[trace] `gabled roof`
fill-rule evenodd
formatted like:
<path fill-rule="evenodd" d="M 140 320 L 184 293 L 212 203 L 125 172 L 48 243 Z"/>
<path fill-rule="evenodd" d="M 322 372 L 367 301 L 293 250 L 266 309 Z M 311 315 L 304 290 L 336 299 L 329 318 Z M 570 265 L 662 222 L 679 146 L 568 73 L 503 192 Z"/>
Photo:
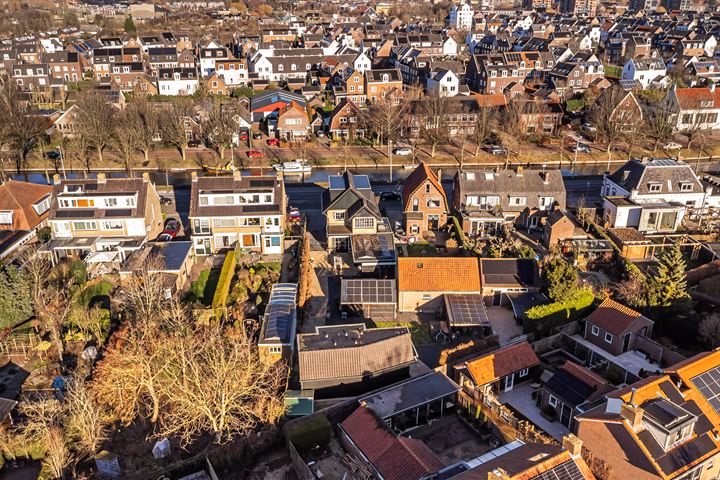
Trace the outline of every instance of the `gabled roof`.
<path fill-rule="evenodd" d="M 0 226 L 0 228 L 9 227 L 13 230 L 30 230 L 36 227 L 43 219 L 47 217 L 47 212 L 40 216 L 32 206 L 52 192 L 52 186 L 18 181 L 12 179 L 0 184 L 0 211 L 13 211 L 12 225 L 6 226 Z"/>
<path fill-rule="evenodd" d="M 552 392 L 566 403 L 575 407 L 585 402 L 600 398 L 601 395 L 607 392 L 613 388 L 602 378 L 585 368 L 572 362 L 568 361 L 546 382 L 544 388 Z"/>
<path fill-rule="evenodd" d="M 614 335 L 619 336 L 626 332 L 636 320 L 640 319 L 640 323 L 638 329 L 644 326 L 648 326 L 655 323 L 630 308 L 615 301 L 610 298 L 606 298 L 586 319 L 586 322 L 593 324 Z"/>
<path fill-rule="evenodd" d="M 520 371 L 524 369 L 530 368 L 540 363 L 540 361 L 530 345 L 526 340 L 497 350 L 464 363 L 454 368 L 466 368 L 470 374 L 475 383 L 479 386 L 494 382 L 512 373 Z"/>
<path fill-rule="evenodd" d="M 420 188 L 428 181 L 440 192 L 446 209 L 448 205 L 446 196 L 442 186 L 438 180 L 437 176 L 433 173 L 425 162 L 421 162 L 419 166 L 408 176 L 403 185 L 402 193 L 403 201 L 403 207 L 405 211 L 409 211 L 411 207 L 411 199 L 415 192 Z"/>
<path fill-rule="evenodd" d="M 422 441 L 409 438 L 396 436 L 388 431 L 383 424 L 365 405 L 359 407 L 347 418 L 341 423 L 340 427 L 355 445 L 382 476 L 386 480 L 416 480 L 430 473 L 435 472 L 444 467 L 443 463 Z"/>
<path fill-rule="evenodd" d="M 635 190 L 642 195 L 653 193 L 660 196 L 669 193 L 681 193 L 681 182 L 692 184 L 692 191 L 682 191 L 682 193 L 703 193 L 703 186 L 689 164 L 668 158 L 659 158 L 647 160 L 633 159 L 627 162 L 607 178 L 627 191 Z M 661 184 L 661 193 L 649 192 L 651 182 Z"/>
<path fill-rule="evenodd" d="M 479 292 L 481 287 L 477 257 L 399 257 L 397 266 L 398 284 L 398 292 Z"/>

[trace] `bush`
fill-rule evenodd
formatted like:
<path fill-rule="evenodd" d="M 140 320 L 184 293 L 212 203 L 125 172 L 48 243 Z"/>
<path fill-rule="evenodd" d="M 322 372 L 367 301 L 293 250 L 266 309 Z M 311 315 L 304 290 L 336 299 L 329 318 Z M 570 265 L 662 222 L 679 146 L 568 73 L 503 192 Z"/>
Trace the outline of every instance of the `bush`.
<path fill-rule="evenodd" d="M 43 227 L 37 231 L 37 237 L 39 242 L 44 244 L 48 242 L 51 238 L 51 228 L 49 227 Z"/>
<path fill-rule="evenodd" d="M 593 303 L 595 299 L 593 291 L 590 287 L 585 287 L 577 290 L 568 296 L 565 300 L 544 305 L 538 305 L 531 308 L 525 312 L 525 317 L 523 321 L 523 325 L 525 333 L 533 333 L 537 335 L 543 335 L 548 333 L 553 328 L 567 323 L 577 318 L 586 312 Z"/>
<path fill-rule="evenodd" d="M 220 273 L 212 303 L 213 310 L 218 314 L 218 310 L 223 310 L 226 305 L 235 270 L 235 251 L 229 251 L 226 256 Z"/>
<path fill-rule="evenodd" d="M 288 438 L 301 453 L 311 451 L 317 447 L 324 448 L 329 444 L 331 438 L 332 430 L 331 424 L 324 415 L 315 415 L 295 426 L 288 432 Z"/>
<path fill-rule="evenodd" d="M 566 111 L 571 112 L 575 112 L 583 110 L 585 108 L 585 104 L 584 100 L 580 99 L 571 99 L 566 101 Z"/>
<path fill-rule="evenodd" d="M 462 245 L 465 243 L 465 236 L 461 226 L 457 217 L 453 216 L 450 217 L 453 227 L 456 233 L 459 244 Z"/>

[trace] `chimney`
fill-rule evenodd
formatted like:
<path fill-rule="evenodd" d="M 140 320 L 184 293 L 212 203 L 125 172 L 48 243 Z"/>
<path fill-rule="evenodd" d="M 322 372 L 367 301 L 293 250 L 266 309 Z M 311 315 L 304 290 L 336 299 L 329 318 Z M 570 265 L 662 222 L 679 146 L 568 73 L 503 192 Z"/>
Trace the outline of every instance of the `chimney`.
<path fill-rule="evenodd" d="M 234 181 L 240 181 L 241 179 L 241 171 L 239 170 L 234 170 L 233 173 L 233 177 Z"/>
<path fill-rule="evenodd" d="M 142 176 L 143 182 L 148 183 L 150 181 L 149 172 L 143 172 Z"/>
<path fill-rule="evenodd" d="M 509 475 L 505 470 L 499 467 L 489 472 L 488 473 L 488 480 L 510 480 L 511 477 Z"/>
<path fill-rule="evenodd" d="M 562 438 L 562 444 L 563 448 L 569 452 L 572 458 L 579 458 L 581 455 L 583 443 L 581 439 L 574 435 L 575 434 L 570 433 Z"/>
<path fill-rule="evenodd" d="M 643 409 L 640 407 L 634 406 L 630 404 L 623 404 L 621 408 L 621 415 L 624 419 L 628 421 L 633 431 L 637 433 L 642 429 Z"/>
<path fill-rule="evenodd" d="M 193 182 L 197 182 L 198 176 L 197 177 L 197 172 L 193 171 L 192 173 L 191 171 L 191 181 Z"/>
<path fill-rule="evenodd" d="M 60 176 L 61 175 L 57 174 L 58 173 L 54 174 L 52 178 L 53 180 L 53 185 L 58 185 L 61 183 Z"/>
<path fill-rule="evenodd" d="M 107 179 L 106 176 L 107 175 L 103 172 L 101 172 L 97 174 L 97 183 L 100 184 L 105 184 Z"/>

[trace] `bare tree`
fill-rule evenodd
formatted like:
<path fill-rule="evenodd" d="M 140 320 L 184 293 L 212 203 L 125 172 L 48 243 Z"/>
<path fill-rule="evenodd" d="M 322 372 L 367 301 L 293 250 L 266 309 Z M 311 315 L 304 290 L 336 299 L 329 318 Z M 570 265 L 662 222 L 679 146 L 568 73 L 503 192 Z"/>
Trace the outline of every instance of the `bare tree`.
<path fill-rule="evenodd" d="M 448 116 L 451 105 L 447 97 L 441 96 L 436 92 L 420 100 L 418 106 L 419 124 L 421 136 L 427 144 L 431 146 L 431 158 L 435 158 L 436 149 L 438 145 L 445 143 L 449 140 L 448 123 Z"/>
<path fill-rule="evenodd" d="M 63 339 L 63 330 L 67 324 L 73 307 L 73 296 L 69 289 L 62 285 L 46 284 L 39 295 L 39 317 L 44 327 L 49 331 L 51 341 L 55 348 L 58 358 L 62 360 L 65 350 L 65 345 Z"/>
<path fill-rule="evenodd" d="M 122 291 L 124 295 L 124 305 L 135 321 L 143 323 L 152 322 L 160 316 L 169 301 L 166 294 L 165 277 L 161 272 L 163 268 L 163 260 L 158 257 L 148 257 L 143 263 L 122 285 Z"/>
<path fill-rule="evenodd" d="M 500 114 L 499 126 L 498 130 L 501 145 L 505 150 L 506 157 L 505 168 L 509 167 L 509 156 L 513 150 L 519 158 L 521 153 L 522 142 L 526 134 L 526 130 L 523 120 L 523 113 L 526 108 L 533 109 L 536 102 L 515 98 L 507 104 Z"/>
<path fill-rule="evenodd" d="M 405 122 L 407 110 L 407 104 L 400 99 L 390 95 L 388 95 L 376 101 L 365 113 L 364 118 L 364 123 L 375 133 L 380 145 L 386 144 L 390 151 L 390 142 L 396 140 L 401 132 Z"/>
<path fill-rule="evenodd" d="M 148 164 L 150 152 L 156 140 L 159 130 L 159 119 L 158 115 L 150 103 L 143 97 L 132 102 L 126 109 L 128 123 L 122 127 L 129 130 L 135 146 L 143 155 L 145 163 Z"/>
<path fill-rule="evenodd" d="M 97 402 L 87 384 L 78 378 L 68 384 L 65 399 L 65 406 L 68 418 L 65 426 L 77 449 L 80 453 L 88 457 L 94 456 L 98 451 L 103 441 L 108 438 L 109 426 L 106 414 L 102 406 Z"/>
<path fill-rule="evenodd" d="M 658 144 L 672 137 L 673 126 L 670 120 L 670 116 L 666 109 L 659 103 L 651 103 L 645 113 L 642 127 L 648 138 L 653 141 L 653 154 L 657 151 Z"/>
<path fill-rule="evenodd" d="M 213 145 L 217 150 L 221 159 L 224 159 L 225 149 L 232 148 L 233 137 L 237 129 L 237 125 L 235 121 L 232 113 L 219 107 L 215 107 L 209 113 L 206 125 L 207 125 L 203 132 L 209 144 Z"/>
<path fill-rule="evenodd" d="M 182 97 L 178 97 L 171 102 L 169 108 L 163 114 L 163 118 L 160 124 L 161 133 L 163 140 L 176 148 L 179 152 L 184 163 L 186 159 L 186 151 L 188 147 L 188 140 L 186 130 L 186 119 L 192 115 L 192 106 L 188 99 Z"/>
<path fill-rule="evenodd" d="M 95 149 L 101 167 L 103 164 L 103 152 L 110 145 L 112 140 L 117 112 L 113 106 L 98 92 L 88 92 L 81 96 L 77 103 L 78 109 L 77 119 L 78 123 L 78 134 L 85 139 L 88 145 Z"/>
<path fill-rule="evenodd" d="M 112 144 L 114 148 L 120 155 L 124 167 L 127 173 L 132 176 L 136 148 L 135 133 L 132 129 L 125 127 L 131 122 L 130 117 L 130 113 L 127 109 L 119 114 L 119 120 L 113 132 Z"/>
<path fill-rule="evenodd" d="M 31 151 L 36 140 L 48 127 L 40 116 L 31 115 L 29 103 L 23 100 L 20 92 L 14 82 L 6 77 L 0 77 L 0 113 L 3 119 L 4 126 L 3 130 L 6 141 L 16 151 L 16 169 L 19 174 L 22 167 L 26 165 L 27 157 Z"/>
<path fill-rule="evenodd" d="M 720 345 L 720 314 L 712 313 L 705 316 L 698 326 L 698 333 L 701 341 L 703 341 L 709 349 L 713 350 Z"/>
<path fill-rule="evenodd" d="M 618 86 L 606 89 L 592 106 L 589 117 L 590 121 L 596 128 L 598 137 L 607 144 L 606 152 L 608 157 L 608 168 L 609 170 L 612 158 L 612 149 L 618 141 L 622 140 L 626 134 L 627 126 L 638 122 L 641 119 L 619 118 L 616 112 L 617 107 L 624 98 L 626 94 L 623 89 Z"/>
<path fill-rule="evenodd" d="M 477 156 L 481 147 L 493 136 L 498 124 L 498 111 L 496 107 L 492 106 L 488 107 L 480 106 L 476 115 L 473 131 L 470 137 L 475 144 L 475 156 Z"/>

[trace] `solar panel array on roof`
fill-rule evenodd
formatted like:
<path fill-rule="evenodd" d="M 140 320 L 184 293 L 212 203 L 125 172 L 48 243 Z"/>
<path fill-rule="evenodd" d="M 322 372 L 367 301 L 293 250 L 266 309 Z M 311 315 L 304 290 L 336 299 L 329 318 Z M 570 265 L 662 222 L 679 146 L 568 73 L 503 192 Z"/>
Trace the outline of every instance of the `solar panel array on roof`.
<path fill-rule="evenodd" d="M 274 186 L 274 180 L 250 180 L 249 182 L 249 186 L 252 187 L 270 187 Z"/>
<path fill-rule="evenodd" d="M 369 179 L 367 175 L 355 175 L 354 178 L 354 183 L 356 188 L 359 189 L 369 189 L 371 188 Z"/>
<path fill-rule="evenodd" d="M 94 215 L 94 211 L 90 210 L 59 210 L 55 213 L 57 218 L 92 218 Z"/>
<path fill-rule="evenodd" d="M 716 412 L 720 414 L 720 367 L 716 367 L 704 373 L 693 378 L 691 381 Z"/>
<path fill-rule="evenodd" d="M 329 178 L 329 186 L 330 190 L 346 190 L 346 185 L 343 176 L 339 175 L 330 175 Z"/>
<path fill-rule="evenodd" d="M 133 213 L 131 209 L 110 209 L 105 211 L 105 216 L 108 217 L 122 217 L 129 216 Z"/>
<path fill-rule="evenodd" d="M 584 480 L 585 478 L 575 462 L 573 460 L 569 460 L 555 467 L 540 474 L 530 478 L 530 480 Z"/>
<path fill-rule="evenodd" d="M 457 295 L 450 294 L 445 296 L 449 319 L 451 326 L 489 326 L 490 324 L 482 295 L 459 294 Z"/>
<path fill-rule="evenodd" d="M 349 305 L 374 304 L 396 304 L 396 293 L 395 280 L 359 279 L 344 279 L 341 285 L 341 299 L 339 303 Z"/>

